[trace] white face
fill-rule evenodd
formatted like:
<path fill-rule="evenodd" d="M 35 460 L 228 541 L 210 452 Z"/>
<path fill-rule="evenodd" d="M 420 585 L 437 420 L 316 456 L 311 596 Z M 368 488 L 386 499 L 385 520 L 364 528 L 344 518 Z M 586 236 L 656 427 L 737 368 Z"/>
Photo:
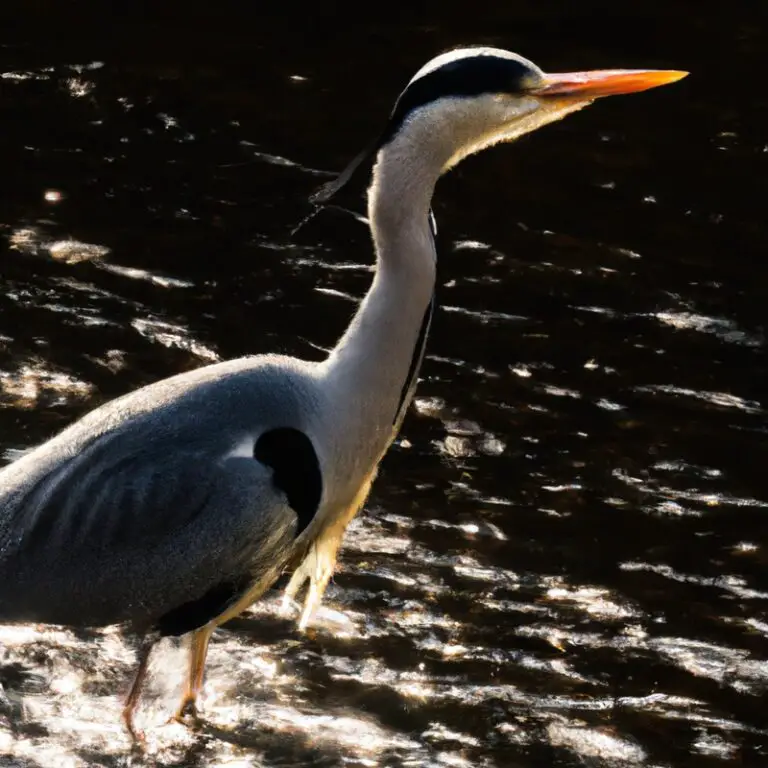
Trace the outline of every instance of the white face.
<path fill-rule="evenodd" d="M 557 100 L 549 99 L 545 100 L 532 96 L 512 96 L 505 94 L 483 96 L 468 100 L 463 110 L 466 116 L 464 122 L 465 137 L 458 145 L 443 169 L 445 171 L 466 157 L 499 143 L 512 141 L 547 124 L 561 119 L 570 114 L 587 106 L 592 101 L 569 99 Z M 455 113 L 455 104 L 450 106 L 446 105 L 443 110 Z"/>
<path fill-rule="evenodd" d="M 416 143 L 438 163 L 442 174 L 467 157 L 499 143 L 512 141 L 549 123 L 554 122 L 590 104 L 590 100 L 539 98 L 532 95 L 486 94 L 480 96 L 439 99 L 414 111 L 402 128 L 393 143 L 401 146 Z"/>

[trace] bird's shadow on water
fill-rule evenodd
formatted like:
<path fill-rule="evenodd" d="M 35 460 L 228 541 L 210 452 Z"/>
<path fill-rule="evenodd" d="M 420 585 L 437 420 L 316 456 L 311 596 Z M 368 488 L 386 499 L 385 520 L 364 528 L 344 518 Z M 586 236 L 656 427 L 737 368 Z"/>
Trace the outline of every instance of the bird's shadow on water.
<path fill-rule="evenodd" d="M 333 768 L 344 765 L 350 753 L 331 744 L 313 745 L 311 735 L 298 732 L 291 733 L 273 728 L 269 725 L 252 722 L 246 725 L 240 724 L 231 728 L 203 719 L 190 731 L 192 743 L 180 744 L 167 744 L 158 749 L 148 748 L 138 743 L 121 754 L 89 747 L 72 750 L 87 764 L 113 767 L 154 765 L 161 766 L 183 766 L 187 768 L 210 765 L 217 757 L 222 742 L 256 756 L 261 764 L 277 768 L 305 766 L 309 768 Z M 0 766 L 4 765 L 0 755 Z"/>
<path fill-rule="evenodd" d="M 290 645 L 291 650 L 282 654 L 284 662 L 294 669 L 303 682 L 302 690 L 307 699 L 297 710 L 305 709 L 310 716 L 359 719 L 361 714 L 375 726 L 397 728 L 403 723 L 393 722 L 392 713 L 399 709 L 399 697 L 387 697 L 382 686 L 355 681 L 333 680 L 326 666 L 319 661 L 325 653 L 349 652 L 352 646 L 360 644 L 360 650 L 351 652 L 354 657 L 360 655 L 370 639 L 354 641 L 337 639 L 331 631 L 311 629 L 303 633 L 297 632 L 295 619 L 261 615 L 257 617 L 241 616 L 229 622 L 221 628 L 233 633 L 246 643 L 266 644 L 274 647 Z M 323 726 L 317 723 L 303 730 L 300 724 L 295 727 L 275 727 L 269 723 L 249 719 L 231 727 L 223 727 L 204 719 L 199 726 L 201 736 L 222 741 L 250 752 L 259 752 L 267 766 L 341 766 L 361 756 L 353 745 L 335 741 L 331 733 L 318 733 Z M 376 752 L 377 766 L 400 766 L 403 758 L 400 750 L 382 745 Z M 269 706 L 275 702 L 271 692 L 250 690 L 247 694 L 252 703 L 261 698 L 268 718 Z"/>
<path fill-rule="evenodd" d="M 276 730 L 266 725 L 254 724 L 247 726 L 239 725 L 230 729 L 208 722 L 200 723 L 201 738 L 222 741 L 244 750 L 258 753 L 264 764 L 274 768 L 296 768 L 300 766 L 308 768 L 339 768 L 360 757 L 354 749 L 327 742 L 320 744 L 315 743 L 311 735 L 298 732 L 288 734 L 283 730 Z M 397 750 L 386 748 L 377 753 L 376 764 L 382 768 L 389 766 L 401 766 L 403 757 Z M 191 764 L 185 761 L 183 765 Z"/>
<path fill-rule="evenodd" d="M 157 755 L 147 750 L 139 744 L 135 744 L 132 748 L 126 750 L 125 754 L 118 755 L 93 748 L 86 748 L 74 749 L 73 753 L 80 757 L 87 766 L 102 766 L 112 768 L 138 768 L 142 766 L 183 766 L 187 768 L 209 765 L 211 761 L 211 756 L 207 751 L 207 740 L 201 738 L 182 750 L 174 750 L 173 754 Z"/>
<path fill-rule="evenodd" d="M 340 748 L 330 745 L 320 746 L 313 744 L 307 734 L 295 733 L 288 736 L 285 731 L 274 730 L 268 726 L 255 724 L 248 726 L 239 725 L 230 729 L 208 722 L 203 722 L 200 726 L 201 739 L 214 739 L 225 742 L 245 750 L 258 752 L 266 764 L 272 766 L 331 766 L 342 765 L 346 756 Z"/>

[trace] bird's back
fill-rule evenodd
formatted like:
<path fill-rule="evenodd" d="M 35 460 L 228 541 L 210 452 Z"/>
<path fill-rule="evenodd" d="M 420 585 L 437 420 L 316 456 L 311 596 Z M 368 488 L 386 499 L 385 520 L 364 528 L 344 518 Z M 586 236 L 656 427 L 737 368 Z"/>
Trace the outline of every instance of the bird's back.
<path fill-rule="evenodd" d="M 315 397 L 310 366 L 291 359 L 262 357 L 231 361 L 158 382 L 98 408 L 60 434 L 0 472 L 0 621 L 30 620 L 75 625 L 103 625 L 126 622 L 139 626 L 153 624 L 168 612 L 215 594 L 239 589 L 238 584 L 286 560 L 297 526 L 297 516 L 284 492 L 275 486 L 273 469 L 253 457 L 253 446 L 260 435 L 279 426 L 303 430 Z"/>

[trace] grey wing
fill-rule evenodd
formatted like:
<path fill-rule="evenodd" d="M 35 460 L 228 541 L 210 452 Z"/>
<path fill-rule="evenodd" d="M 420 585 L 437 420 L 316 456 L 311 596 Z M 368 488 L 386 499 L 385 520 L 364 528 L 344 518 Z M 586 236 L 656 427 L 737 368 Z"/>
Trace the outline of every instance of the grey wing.
<path fill-rule="evenodd" d="M 183 624 L 200 620 L 200 612 L 215 611 L 248 583 L 273 573 L 276 578 L 295 538 L 297 516 L 284 492 L 274 484 L 274 470 L 255 459 L 196 447 L 175 448 L 160 441 L 127 455 L 114 452 L 114 441 L 104 437 L 11 498 L 10 507 L 2 511 L 13 538 L 0 555 L 0 618 L 87 626 L 128 622 L 140 626 L 153 626 L 171 611 L 167 634 L 176 634 L 195 627 L 181 628 Z"/>

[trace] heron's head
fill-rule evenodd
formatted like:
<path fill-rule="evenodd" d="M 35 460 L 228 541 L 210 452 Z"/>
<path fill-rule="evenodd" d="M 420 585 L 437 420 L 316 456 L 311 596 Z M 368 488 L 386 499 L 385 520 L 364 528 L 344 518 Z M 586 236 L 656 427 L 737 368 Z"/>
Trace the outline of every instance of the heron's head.
<path fill-rule="evenodd" d="M 586 106 L 599 97 L 637 92 L 678 80 L 688 74 L 679 71 L 637 70 L 600 70 L 548 75 L 532 62 L 516 54 L 498 48 L 459 48 L 436 57 L 419 70 L 399 97 L 379 146 L 395 141 L 416 142 L 425 147 L 433 146 L 446 157 L 441 171 L 445 171 L 467 156 L 499 142 L 510 141 Z"/>
<path fill-rule="evenodd" d="M 637 92 L 679 80 L 688 73 L 674 70 L 602 70 L 549 74 L 522 56 L 505 50 L 487 47 L 459 48 L 437 56 L 419 70 L 399 96 L 384 130 L 375 143 L 357 158 L 338 180 L 327 185 L 316 197 L 319 203 L 327 200 L 346 183 L 365 158 L 387 149 L 408 151 L 415 147 L 427 156 L 441 174 L 467 156 L 499 142 L 510 141 L 582 108 L 600 97 Z"/>

